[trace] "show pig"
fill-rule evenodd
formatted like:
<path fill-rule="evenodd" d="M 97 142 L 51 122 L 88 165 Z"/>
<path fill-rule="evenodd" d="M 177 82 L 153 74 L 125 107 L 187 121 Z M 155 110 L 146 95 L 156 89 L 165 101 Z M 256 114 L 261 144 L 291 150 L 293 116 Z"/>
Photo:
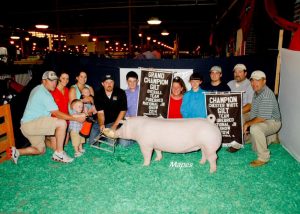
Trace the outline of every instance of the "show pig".
<path fill-rule="evenodd" d="M 108 128 L 103 131 L 105 135 L 115 138 L 132 139 L 137 141 L 139 145 L 144 158 L 144 165 L 146 166 L 150 165 L 151 157 L 154 149 L 156 153 L 156 157 L 155 160 L 158 161 L 162 159 L 162 151 L 173 153 L 186 153 L 196 151 L 201 149 L 202 153 L 202 157 L 199 163 L 204 164 L 208 159 L 210 166 L 210 173 L 215 172 L 217 167 L 216 164 L 217 156 L 216 152 L 221 144 L 222 138 L 220 130 L 215 123 L 215 115 L 210 115 L 205 119 L 200 118 L 190 119 L 167 119 L 143 117 L 134 117 L 124 121 L 122 126 L 114 132 Z"/>

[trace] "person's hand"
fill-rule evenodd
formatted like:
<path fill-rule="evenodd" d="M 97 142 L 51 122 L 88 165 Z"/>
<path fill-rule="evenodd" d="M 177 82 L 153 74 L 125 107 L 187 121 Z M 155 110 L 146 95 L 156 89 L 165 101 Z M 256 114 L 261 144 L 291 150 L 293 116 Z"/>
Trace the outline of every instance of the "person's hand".
<path fill-rule="evenodd" d="M 86 115 L 83 113 L 80 114 L 72 115 L 75 120 L 76 121 L 82 123 L 86 120 Z"/>
<path fill-rule="evenodd" d="M 100 125 L 99 127 L 101 132 L 103 132 L 104 128 L 105 130 L 105 125 Z"/>
<path fill-rule="evenodd" d="M 244 122 L 243 128 L 243 132 L 244 134 L 248 134 L 249 132 L 249 128 L 250 126 L 248 122 L 246 122 L 245 124 Z"/>

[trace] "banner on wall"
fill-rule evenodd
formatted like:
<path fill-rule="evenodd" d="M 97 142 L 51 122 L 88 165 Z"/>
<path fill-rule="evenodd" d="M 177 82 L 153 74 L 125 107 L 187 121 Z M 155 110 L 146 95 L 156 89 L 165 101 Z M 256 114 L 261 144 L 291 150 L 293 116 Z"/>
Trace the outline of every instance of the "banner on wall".
<path fill-rule="evenodd" d="M 140 87 L 137 116 L 157 117 L 161 116 L 167 119 L 170 92 L 173 77 L 173 73 L 164 71 L 157 70 L 153 70 L 141 69 Z"/>
<path fill-rule="evenodd" d="M 212 93 L 206 92 L 205 95 L 207 111 L 207 114 L 214 114 L 216 117 L 216 122 L 222 134 L 222 145 L 225 147 L 231 146 L 234 144 L 238 144 L 242 147 L 243 143 L 242 124 L 242 93 L 236 92 L 224 93 L 220 92 Z"/>

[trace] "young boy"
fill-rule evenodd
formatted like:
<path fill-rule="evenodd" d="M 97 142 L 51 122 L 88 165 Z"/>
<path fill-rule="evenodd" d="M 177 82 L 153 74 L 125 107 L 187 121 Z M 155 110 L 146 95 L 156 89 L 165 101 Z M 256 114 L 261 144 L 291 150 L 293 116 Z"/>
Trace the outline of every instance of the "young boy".
<path fill-rule="evenodd" d="M 190 77 L 191 90 L 185 93 L 183 97 L 183 101 L 181 107 L 181 113 L 184 119 L 185 118 L 205 118 L 206 116 L 205 97 L 204 93 L 205 91 L 200 88 L 200 86 L 203 81 L 203 80 L 202 76 L 198 73 L 193 73 Z"/>
<path fill-rule="evenodd" d="M 83 144 L 85 143 L 85 138 L 81 136 L 80 135 L 79 133 L 82 127 L 83 123 L 82 123 L 75 121 L 70 121 L 69 128 L 70 135 L 73 147 L 74 147 L 74 157 L 76 158 L 81 156 L 85 151 L 83 148 Z M 83 111 L 83 102 L 79 99 L 74 99 L 71 103 L 72 115 L 81 114 Z"/>

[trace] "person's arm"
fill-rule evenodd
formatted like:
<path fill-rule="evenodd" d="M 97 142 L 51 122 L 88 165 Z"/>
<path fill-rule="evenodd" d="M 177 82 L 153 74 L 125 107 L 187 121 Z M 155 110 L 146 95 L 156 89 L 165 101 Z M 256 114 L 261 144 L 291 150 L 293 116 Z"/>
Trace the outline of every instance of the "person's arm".
<path fill-rule="evenodd" d="M 120 113 L 119 113 L 117 118 L 111 128 L 114 130 L 116 130 L 121 120 L 125 117 L 126 113 L 126 111 L 120 111 Z"/>
<path fill-rule="evenodd" d="M 73 87 L 72 86 L 69 90 L 69 103 L 71 103 L 74 99 L 78 98 L 76 96 L 76 89 Z"/>
<path fill-rule="evenodd" d="M 51 114 L 56 117 L 60 119 L 67 120 L 75 121 L 83 123 L 81 122 L 84 122 L 86 117 L 84 113 L 83 113 L 79 115 L 72 115 L 66 114 L 58 110 L 54 110 L 56 111 L 51 111 Z"/>
<path fill-rule="evenodd" d="M 98 111 L 97 114 L 98 122 L 100 130 L 101 132 L 105 127 L 105 120 L 104 111 L 102 110 L 100 111 Z"/>
<path fill-rule="evenodd" d="M 90 86 L 89 89 L 92 96 L 94 97 L 95 95 L 93 88 Z"/>
<path fill-rule="evenodd" d="M 244 114 L 250 112 L 251 108 L 251 103 L 247 103 L 246 105 L 242 107 L 242 113 Z"/>
<path fill-rule="evenodd" d="M 265 120 L 264 118 L 256 117 L 244 123 L 243 128 L 243 133 L 248 133 L 248 128 L 254 124 L 264 122 Z"/>

